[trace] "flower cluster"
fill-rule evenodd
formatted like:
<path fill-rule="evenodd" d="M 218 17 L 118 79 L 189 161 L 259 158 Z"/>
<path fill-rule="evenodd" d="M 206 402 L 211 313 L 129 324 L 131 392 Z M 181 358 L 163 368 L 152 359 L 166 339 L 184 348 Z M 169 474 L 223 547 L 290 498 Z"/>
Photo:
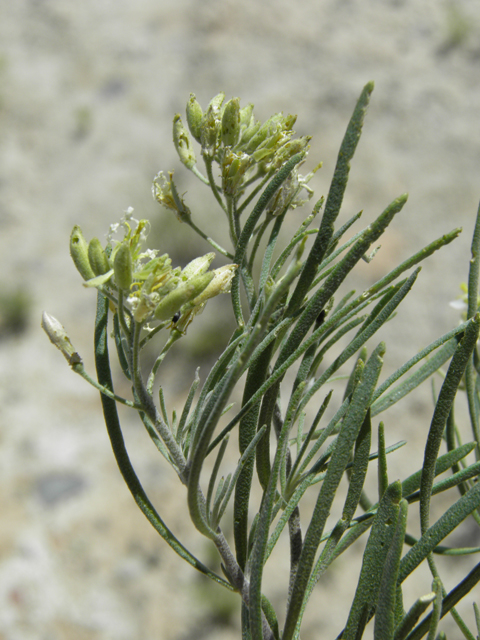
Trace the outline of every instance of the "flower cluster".
<path fill-rule="evenodd" d="M 150 226 L 148 220 L 136 220 L 133 216 L 133 209 L 129 207 L 120 223 L 111 225 L 106 250 L 95 237 L 87 244 L 80 228 L 75 226 L 70 237 L 70 252 L 75 265 L 85 281 L 85 286 L 98 288 L 115 303 L 122 297 L 135 322 L 142 323 L 157 321 L 165 323 L 174 321 L 175 328 L 184 331 L 195 315 L 202 311 L 208 299 L 222 293 L 228 293 L 237 265 L 229 264 L 214 270 L 208 270 L 216 254 L 210 253 L 193 260 L 185 268 L 174 267 L 168 254 L 159 255 L 158 251 L 144 248 Z M 123 228 L 123 237 L 120 241 L 113 238 Z"/>
<path fill-rule="evenodd" d="M 212 98 L 205 112 L 192 93 L 185 109 L 188 128 L 184 126 L 180 115 L 176 113 L 173 123 L 173 140 L 181 162 L 212 187 L 211 165 L 215 161 L 220 167 L 221 186 L 215 187 L 225 198 L 238 199 L 252 183 L 259 179 L 270 176 L 294 155 L 308 149 L 310 135 L 294 139 L 293 126 L 296 120 L 296 115 L 275 114 L 263 123 L 255 119 L 251 103 L 241 109 L 239 97 L 226 101 L 223 92 Z M 162 171 L 153 180 L 153 196 L 160 204 L 174 211 L 181 221 L 187 221 L 191 213 L 177 192 L 170 172 L 168 181 Z M 300 188 L 306 187 L 306 180 L 295 169 L 288 185 L 283 188 L 282 202 L 288 202 L 290 196 L 293 201 Z M 197 161 L 193 140 L 201 144 L 201 155 L 207 167 L 208 179 L 202 176 L 196 166 Z M 297 198 L 296 203 L 288 205 L 293 208 L 306 201 Z M 308 199 L 312 192 L 307 187 Z"/>

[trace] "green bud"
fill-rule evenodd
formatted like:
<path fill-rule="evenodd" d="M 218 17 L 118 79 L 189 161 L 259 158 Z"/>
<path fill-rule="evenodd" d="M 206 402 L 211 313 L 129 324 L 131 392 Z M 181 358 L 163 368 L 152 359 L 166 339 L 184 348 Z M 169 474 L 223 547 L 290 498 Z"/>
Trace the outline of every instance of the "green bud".
<path fill-rule="evenodd" d="M 88 246 L 88 256 L 90 265 L 95 275 L 98 276 L 103 274 L 110 270 L 110 266 L 107 257 L 103 248 L 98 238 L 93 238 L 90 242 Z"/>
<path fill-rule="evenodd" d="M 186 111 L 187 123 L 191 133 L 195 140 L 200 143 L 201 135 L 201 123 L 203 115 L 203 111 L 194 94 L 190 93 L 190 98 L 187 104 Z"/>
<path fill-rule="evenodd" d="M 210 105 L 202 119 L 201 132 L 201 136 L 202 154 L 212 157 L 214 156 L 217 148 L 220 135 L 220 130 L 221 124 L 217 113 Z"/>
<path fill-rule="evenodd" d="M 201 124 L 201 137 L 202 153 L 213 158 L 217 150 L 221 134 L 221 106 L 226 95 L 222 92 L 211 100 L 207 109 L 207 110 L 203 116 Z"/>
<path fill-rule="evenodd" d="M 246 153 L 253 153 L 259 146 L 263 142 L 277 133 L 280 128 L 278 125 L 277 118 L 275 117 L 280 114 L 275 114 L 277 115 L 273 116 L 259 128 L 253 137 L 251 137 L 248 143 L 245 148 Z"/>
<path fill-rule="evenodd" d="M 257 162 L 264 161 L 269 161 L 273 156 L 279 147 L 280 148 L 288 138 L 281 130 L 277 130 L 274 134 L 263 141 L 252 154 L 253 159 Z"/>
<path fill-rule="evenodd" d="M 242 131 L 240 142 L 237 146 L 241 146 L 242 150 L 257 133 L 262 126 L 260 122 L 254 122 L 252 117 L 252 123 Z"/>
<path fill-rule="evenodd" d="M 77 269 L 84 280 L 89 280 L 95 277 L 95 274 L 89 262 L 88 250 L 88 246 L 80 227 L 76 225 L 73 229 L 70 238 L 70 254 Z"/>
<path fill-rule="evenodd" d="M 199 295 L 192 300 L 192 306 L 202 305 L 209 299 L 223 293 L 228 293 L 231 289 L 231 282 L 239 265 L 233 264 L 227 264 L 209 273 L 213 275 L 212 279 Z"/>
<path fill-rule="evenodd" d="M 222 188 L 225 194 L 232 196 L 238 195 L 244 181 L 246 173 L 251 166 L 253 161 L 251 156 L 244 153 L 237 154 L 229 149 L 226 149 L 223 157 L 222 166 Z"/>
<path fill-rule="evenodd" d="M 240 131 L 240 103 L 239 98 L 232 98 L 225 106 L 222 118 L 222 141 L 225 146 L 233 146 L 238 142 Z"/>
<path fill-rule="evenodd" d="M 133 267 L 132 258 L 129 246 L 123 243 L 119 245 L 114 257 L 114 274 L 116 283 L 119 289 L 124 290 L 129 290 L 133 280 Z"/>
<path fill-rule="evenodd" d="M 250 103 L 241 109 L 239 115 L 240 119 L 240 123 L 242 127 L 249 127 L 254 124 L 253 112 L 254 104 Z"/>
<path fill-rule="evenodd" d="M 214 277 L 214 272 L 209 272 L 196 276 L 181 284 L 175 289 L 165 296 L 156 307 L 154 315 L 157 320 L 164 321 L 171 319 L 175 314 L 185 304 L 189 302 L 201 294 Z"/>
<path fill-rule="evenodd" d="M 180 114 L 175 114 L 173 121 L 173 138 L 174 144 L 181 161 L 187 168 L 191 169 L 196 163 L 196 159 L 189 133 L 183 125 Z"/>
<path fill-rule="evenodd" d="M 215 253 L 212 252 L 197 258 L 193 260 L 186 265 L 182 271 L 181 275 L 182 279 L 186 280 L 198 275 L 204 274 L 208 269 L 211 263 L 215 257 Z"/>
<path fill-rule="evenodd" d="M 311 136 L 305 136 L 286 142 L 275 154 L 274 165 L 276 169 L 281 166 L 294 155 L 298 153 L 302 152 L 308 148 L 309 143 L 311 139 Z"/>
<path fill-rule="evenodd" d="M 209 105 L 209 109 L 210 107 L 216 111 L 220 109 L 225 98 L 225 92 L 221 92 L 218 94 L 210 101 Z"/>

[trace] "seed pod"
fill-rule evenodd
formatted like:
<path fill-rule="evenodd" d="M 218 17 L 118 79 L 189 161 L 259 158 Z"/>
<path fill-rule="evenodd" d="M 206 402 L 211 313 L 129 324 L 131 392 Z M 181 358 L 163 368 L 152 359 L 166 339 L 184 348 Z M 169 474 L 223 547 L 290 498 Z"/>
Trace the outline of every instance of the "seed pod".
<path fill-rule="evenodd" d="M 187 123 L 191 133 L 195 140 L 200 143 L 201 133 L 201 123 L 203 115 L 203 111 L 194 94 L 190 93 L 190 98 L 187 104 L 186 111 Z"/>
<path fill-rule="evenodd" d="M 88 246 L 80 227 L 76 225 L 73 229 L 70 238 L 70 254 L 77 269 L 84 280 L 89 280 L 95 277 L 95 274 L 89 262 L 88 250 Z"/>
<path fill-rule="evenodd" d="M 133 279 L 133 267 L 132 258 L 129 246 L 122 242 L 119 246 L 115 254 L 114 261 L 114 274 L 116 283 L 119 289 L 126 290 L 130 289 Z"/>
<path fill-rule="evenodd" d="M 181 308 L 185 304 L 189 302 L 201 294 L 204 289 L 209 285 L 214 276 L 214 272 L 208 272 L 194 277 L 180 285 L 164 297 L 156 307 L 154 315 L 157 320 L 164 321 L 171 319 Z"/>
<path fill-rule="evenodd" d="M 191 169 L 196 163 L 196 159 L 190 136 L 187 130 L 184 126 L 180 114 L 175 114 L 173 121 L 173 138 L 174 144 L 181 161 L 187 168 Z"/>
<path fill-rule="evenodd" d="M 110 267 L 107 257 L 103 248 L 98 238 L 93 238 L 90 242 L 88 246 L 88 256 L 90 265 L 92 269 L 96 276 L 101 275 L 109 271 Z"/>
<path fill-rule="evenodd" d="M 225 106 L 222 119 L 222 141 L 225 146 L 233 146 L 238 142 L 240 131 L 240 103 L 239 98 L 232 98 Z"/>

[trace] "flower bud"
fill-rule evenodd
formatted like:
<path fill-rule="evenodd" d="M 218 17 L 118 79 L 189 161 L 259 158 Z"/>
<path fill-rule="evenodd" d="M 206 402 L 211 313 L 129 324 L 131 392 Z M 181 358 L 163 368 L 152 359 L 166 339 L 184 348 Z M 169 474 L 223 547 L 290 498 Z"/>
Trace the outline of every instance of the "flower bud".
<path fill-rule="evenodd" d="M 233 146 L 238 142 L 240 131 L 240 103 L 239 98 L 232 98 L 225 106 L 222 118 L 222 141 L 225 146 Z"/>
<path fill-rule="evenodd" d="M 242 127 L 248 127 L 254 124 L 253 112 L 254 104 L 250 103 L 241 109 L 239 115 L 240 119 L 240 123 Z"/>
<path fill-rule="evenodd" d="M 43 311 L 41 325 L 52 343 L 60 350 L 71 366 L 82 363 L 82 359 L 75 350 L 64 328 L 58 320 L 46 312 Z"/>
<path fill-rule="evenodd" d="M 187 130 L 184 126 L 180 114 L 175 114 L 173 122 L 173 138 L 174 144 L 181 161 L 187 168 L 191 169 L 196 163 L 196 159 L 190 136 Z"/>
<path fill-rule="evenodd" d="M 228 293 L 231 289 L 231 282 L 239 265 L 233 264 L 227 264 L 211 272 L 213 276 L 210 283 L 203 290 L 199 295 L 192 300 L 192 306 L 195 306 L 203 304 L 209 299 L 223 293 Z"/>
<path fill-rule="evenodd" d="M 242 132 L 239 144 L 239 146 L 243 149 L 256 134 L 262 126 L 260 122 L 255 122 L 253 118 L 251 122 Z"/>
<path fill-rule="evenodd" d="M 98 238 L 93 238 L 90 242 L 88 246 L 88 256 L 90 265 L 93 271 L 96 276 L 102 275 L 110 270 L 110 266 L 107 257 L 103 248 Z"/>
<path fill-rule="evenodd" d="M 201 294 L 201 293 L 208 285 L 214 277 L 214 272 L 207 272 L 191 279 L 181 284 L 175 289 L 166 295 L 157 306 L 154 313 L 156 320 L 165 321 L 172 318 L 181 308 L 185 304 L 189 302 Z"/>
<path fill-rule="evenodd" d="M 212 157 L 214 156 L 217 148 L 220 131 L 220 121 L 217 114 L 210 106 L 202 119 L 201 136 L 202 154 Z"/>
<path fill-rule="evenodd" d="M 95 277 L 95 274 L 90 265 L 88 253 L 88 245 L 79 226 L 75 225 L 73 229 L 70 238 L 70 254 L 77 269 L 84 280 L 89 280 Z"/>
<path fill-rule="evenodd" d="M 211 100 L 207 109 L 207 110 L 203 116 L 201 124 L 201 137 L 202 153 L 213 158 L 217 149 L 221 133 L 221 117 L 220 112 L 221 106 L 226 95 L 222 92 Z"/>
<path fill-rule="evenodd" d="M 229 149 L 226 149 L 223 157 L 222 166 L 222 188 L 224 193 L 230 196 L 238 195 L 244 181 L 246 173 L 253 163 L 252 157 L 244 153 L 235 153 Z"/>
<path fill-rule="evenodd" d="M 133 267 L 132 258 L 129 246 L 124 243 L 119 245 L 114 257 L 114 274 L 116 283 L 119 289 L 124 290 L 129 290 L 133 280 Z"/>
<path fill-rule="evenodd" d="M 215 253 L 212 252 L 197 258 L 193 260 L 186 265 L 182 271 L 181 276 L 184 280 L 200 275 L 204 274 L 208 269 L 211 263 L 215 257 Z"/>
<path fill-rule="evenodd" d="M 225 92 L 221 92 L 212 98 L 212 99 L 209 104 L 209 108 L 211 108 L 215 111 L 218 112 L 220 109 L 225 98 Z"/>
<path fill-rule="evenodd" d="M 304 136 L 297 139 L 291 140 L 287 142 L 276 151 L 275 155 L 274 164 L 275 168 L 279 168 L 281 166 L 294 155 L 308 149 L 309 143 L 311 139 L 311 136 Z"/>
<path fill-rule="evenodd" d="M 186 111 L 187 123 L 191 133 L 194 138 L 197 142 L 200 142 L 201 132 L 201 123 L 203 115 L 203 111 L 194 94 L 190 93 L 190 98 L 187 104 Z"/>

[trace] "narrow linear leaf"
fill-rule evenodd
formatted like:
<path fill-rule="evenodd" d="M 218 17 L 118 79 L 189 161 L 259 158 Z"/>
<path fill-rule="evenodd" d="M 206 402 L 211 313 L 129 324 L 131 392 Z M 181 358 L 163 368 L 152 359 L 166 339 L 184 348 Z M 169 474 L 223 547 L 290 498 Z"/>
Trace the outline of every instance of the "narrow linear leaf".
<path fill-rule="evenodd" d="M 363 235 L 336 266 L 319 291 L 312 296 L 298 320 L 296 325 L 281 351 L 276 365 L 277 369 L 297 349 L 324 307 L 342 283 L 348 274 L 358 262 L 371 245 L 381 236 L 396 214 L 400 212 L 407 200 L 407 195 L 405 194 L 395 199 L 373 223 L 368 227 Z"/>
<path fill-rule="evenodd" d="M 405 640 L 408 634 L 415 626 L 419 618 L 430 605 L 436 597 L 436 593 L 432 592 L 417 599 L 410 609 L 405 615 L 395 631 L 394 640 Z"/>
<path fill-rule="evenodd" d="M 270 199 L 288 177 L 293 170 L 295 166 L 303 160 L 305 153 L 299 153 L 289 159 L 273 177 L 258 200 L 252 212 L 246 221 L 238 241 L 234 258 L 234 263 L 240 266 L 232 281 L 231 295 L 236 319 L 239 326 L 243 326 L 244 322 L 240 298 L 240 288 L 241 268 L 243 264 L 250 239 L 259 219 L 266 207 Z"/>
<path fill-rule="evenodd" d="M 435 477 L 443 473 L 455 465 L 461 460 L 466 457 L 469 453 L 475 449 L 476 443 L 467 443 L 439 457 L 436 462 L 435 469 Z M 402 495 L 408 496 L 417 490 L 420 486 L 422 470 L 419 470 L 407 478 L 402 483 Z"/>
<path fill-rule="evenodd" d="M 199 371 L 198 367 L 195 372 L 195 376 L 191 386 L 186 400 L 182 412 L 178 426 L 177 431 L 176 437 L 178 442 L 182 442 L 183 438 L 188 416 L 191 408 L 196 391 L 200 382 Z"/>
<path fill-rule="evenodd" d="M 477 483 L 453 505 L 424 533 L 420 539 L 407 553 L 402 559 L 399 574 L 399 582 L 403 582 L 441 541 L 446 537 L 466 518 L 480 505 L 480 483 Z"/>
<path fill-rule="evenodd" d="M 443 591 L 442 588 L 442 583 L 439 578 L 435 578 L 433 581 L 432 589 L 435 594 L 435 598 L 433 602 L 433 610 L 430 616 L 430 621 L 428 635 L 427 640 L 435 640 L 438 624 L 441 618 L 442 602 Z"/>
<path fill-rule="evenodd" d="M 473 588 L 480 580 L 480 564 L 479 562 L 466 577 L 466 578 L 457 585 L 443 600 L 441 611 L 441 619 L 458 604 Z M 431 612 L 406 638 L 406 640 L 420 640 L 427 632 L 430 626 L 432 616 Z"/>
<path fill-rule="evenodd" d="M 296 626 L 296 634 L 299 634 L 302 619 L 315 584 L 331 563 L 336 546 L 349 526 L 360 501 L 370 458 L 371 433 L 372 429 L 368 410 L 357 438 L 354 457 L 349 478 L 349 486 L 343 509 L 342 516 L 328 536 L 327 541 L 308 583 L 305 596 Z"/>
<path fill-rule="evenodd" d="M 358 100 L 341 145 L 327 199 L 321 225 L 317 237 L 308 257 L 297 285 L 289 304 L 288 313 L 292 312 L 301 305 L 316 274 L 317 268 L 324 256 L 333 236 L 335 221 L 339 214 L 348 180 L 350 165 L 361 135 L 365 115 L 374 86 L 374 82 L 369 82 L 364 88 Z"/>
<path fill-rule="evenodd" d="M 383 362 L 384 346 L 382 342 L 374 351 L 365 366 L 363 378 L 354 391 L 351 402 L 338 437 L 338 441 L 329 464 L 326 476 L 319 493 L 312 517 L 305 536 L 304 545 L 292 591 L 285 624 L 283 640 L 290 640 L 294 635 L 298 618 L 301 612 L 306 590 L 314 564 L 315 557 L 338 485 L 349 461 L 350 454 L 368 410 L 369 405 Z"/>
<path fill-rule="evenodd" d="M 378 428 L 378 482 L 379 502 L 388 485 L 387 460 L 385 446 L 385 440 L 384 425 L 382 421 Z"/>
<path fill-rule="evenodd" d="M 450 364 L 436 404 L 426 444 L 420 487 L 420 517 L 422 534 L 428 529 L 429 523 L 430 498 L 435 474 L 435 466 L 447 419 L 449 414 L 468 361 L 477 342 L 480 325 L 480 314 L 477 314 L 468 324 L 463 337 L 460 341 Z"/>
<path fill-rule="evenodd" d="M 363 629 L 375 610 L 379 595 L 379 590 L 386 558 L 394 537 L 400 509 L 401 491 L 401 485 L 398 481 L 391 484 L 383 496 L 373 523 L 372 528 L 363 557 L 362 567 L 355 595 L 344 632 L 342 636 L 343 640 L 354 640 L 361 637 Z"/>
<path fill-rule="evenodd" d="M 454 353 L 458 343 L 455 339 L 450 339 L 434 356 L 427 361 L 415 372 L 395 387 L 387 394 L 380 397 L 381 393 L 397 379 L 406 373 L 410 366 L 405 365 L 395 374 L 387 382 L 382 385 L 383 389 L 379 388 L 375 395 L 380 398 L 372 405 L 372 411 L 373 415 L 377 415 L 391 406 L 395 404 L 409 393 L 415 389 L 438 370 Z M 412 367 L 420 359 L 416 357 L 410 361 Z"/>
<path fill-rule="evenodd" d="M 382 577 L 380 585 L 378 601 L 375 615 L 374 640 L 385 640 L 393 637 L 395 628 L 395 622 L 397 590 L 397 579 L 407 522 L 408 504 L 403 498 L 400 502 L 400 510 L 397 521 L 395 532 L 384 564 Z"/>

